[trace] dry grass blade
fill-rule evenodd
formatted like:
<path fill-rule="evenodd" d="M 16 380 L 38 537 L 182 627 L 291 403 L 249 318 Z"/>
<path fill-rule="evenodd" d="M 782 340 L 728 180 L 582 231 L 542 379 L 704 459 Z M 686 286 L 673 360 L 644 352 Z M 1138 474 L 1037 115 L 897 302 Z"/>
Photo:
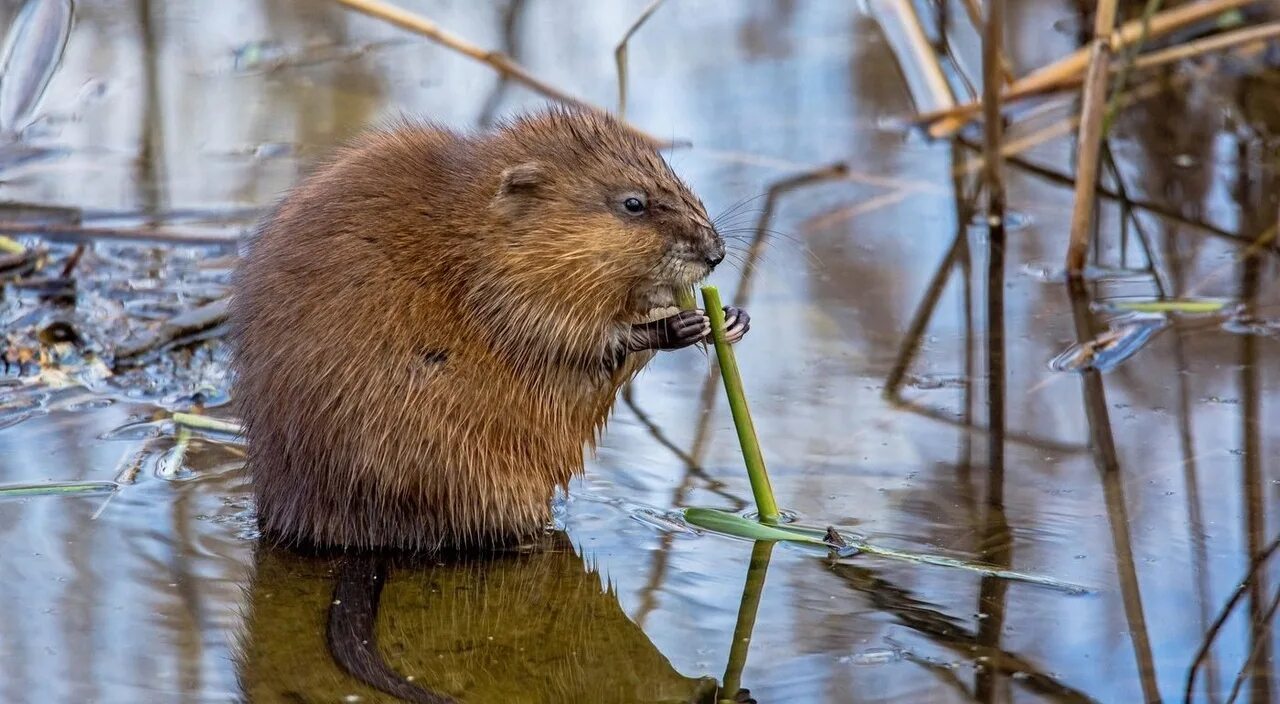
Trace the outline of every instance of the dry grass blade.
<path fill-rule="evenodd" d="M 643 10 L 629 28 L 615 48 L 615 59 L 617 71 L 618 91 L 618 117 L 625 119 L 627 100 L 628 76 L 628 44 L 631 38 L 659 7 L 663 4 L 664 0 L 654 0 Z"/>
<path fill-rule="evenodd" d="M 1006 99 L 1037 94 L 1079 81 L 1088 68 L 1092 51 L 1091 46 L 1086 46 L 1016 81 L 1005 94 Z M 1259 0 L 1210 0 L 1181 6 L 1158 13 L 1151 18 L 1150 25 L 1145 32 L 1146 38 L 1157 38 L 1228 11 L 1257 3 Z M 952 136 L 982 109 L 981 102 L 975 101 L 957 107 L 945 113 L 940 111 L 921 116 L 933 122 L 928 131 L 932 138 L 944 138 Z M 1140 18 L 1125 24 L 1105 39 L 1109 50 L 1115 51 L 1129 46 L 1144 37 L 1144 23 Z"/>

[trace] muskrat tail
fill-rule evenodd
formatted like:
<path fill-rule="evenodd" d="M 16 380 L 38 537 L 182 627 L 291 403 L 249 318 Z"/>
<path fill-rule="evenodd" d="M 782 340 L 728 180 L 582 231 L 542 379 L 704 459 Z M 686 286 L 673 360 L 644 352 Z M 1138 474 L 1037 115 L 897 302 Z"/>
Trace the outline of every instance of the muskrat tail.
<path fill-rule="evenodd" d="M 377 650 L 375 627 L 381 594 L 388 572 L 386 558 L 375 555 L 348 555 L 341 559 L 329 613 L 326 635 L 327 644 L 331 655 L 340 668 L 365 685 L 382 692 L 415 704 L 458 704 L 455 699 L 417 686 L 391 668 Z"/>

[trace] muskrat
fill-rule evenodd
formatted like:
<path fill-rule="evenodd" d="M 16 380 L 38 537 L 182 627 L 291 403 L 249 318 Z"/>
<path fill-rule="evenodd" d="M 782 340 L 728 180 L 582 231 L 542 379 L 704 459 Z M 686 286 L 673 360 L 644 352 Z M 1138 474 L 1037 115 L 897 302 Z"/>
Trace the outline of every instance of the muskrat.
<path fill-rule="evenodd" d="M 414 551 L 491 546 L 527 539 L 548 525 L 553 492 L 583 468 L 584 447 L 593 447 L 621 387 L 660 350 L 685 348 L 709 337 L 710 323 L 705 311 L 677 309 L 674 292 L 704 279 L 725 256 L 725 243 L 699 200 L 647 140 L 607 114 L 554 108 L 507 120 L 489 133 L 462 134 L 440 126 L 403 121 L 359 137 L 294 188 L 257 230 L 236 275 L 230 318 L 234 357 L 234 392 L 243 421 L 260 528 L 270 540 L 295 546 L 374 548 Z M 740 339 L 751 323 L 746 312 L 726 307 L 726 331 L 731 342 Z"/>

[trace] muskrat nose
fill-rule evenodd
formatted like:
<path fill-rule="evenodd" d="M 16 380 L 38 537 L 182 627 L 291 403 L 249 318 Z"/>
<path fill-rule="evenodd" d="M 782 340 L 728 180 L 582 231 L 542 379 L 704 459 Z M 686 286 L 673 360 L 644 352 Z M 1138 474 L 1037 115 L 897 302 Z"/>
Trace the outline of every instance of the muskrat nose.
<path fill-rule="evenodd" d="M 723 241 L 717 240 L 711 251 L 705 257 L 706 263 L 713 268 L 717 265 L 722 262 L 725 257 L 726 250 Z"/>

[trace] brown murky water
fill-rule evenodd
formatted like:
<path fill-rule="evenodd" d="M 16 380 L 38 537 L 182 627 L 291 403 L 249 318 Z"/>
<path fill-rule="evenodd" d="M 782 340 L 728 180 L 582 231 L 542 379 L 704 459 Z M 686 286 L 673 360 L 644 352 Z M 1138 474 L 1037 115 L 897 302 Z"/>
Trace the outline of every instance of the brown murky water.
<path fill-rule="evenodd" d="M 1102 200 L 1096 278 L 1075 298 L 1058 276 L 1072 203 L 1070 187 L 1011 163 L 1003 315 L 989 315 L 989 231 L 970 212 L 974 154 L 962 144 L 925 142 L 895 126 L 912 103 L 883 33 L 860 3 L 675 1 L 663 6 L 632 43 L 630 118 L 652 132 L 693 141 L 671 158 L 715 212 L 731 208 L 782 179 L 840 160 L 849 172 L 778 198 L 763 261 L 746 285 L 732 267 L 714 275 L 727 299 L 749 303 L 756 325 L 737 351 L 779 501 L 806 522 L 835 525 L 881 544 L 988 562 L 1088 586 L 1085 595 L 864 555 L 832 562 L 799 546 L 753 544 L 688 529 L 670 512 L 686 505 L 745 510 L 751 499 L 729 415 L 699 351 L 662 355 L 621 405 L 598 455 L 557 508 L 560 528 L 541 548 L 490 560 L 392 566 L 376 621 L 380 652 L 401 675 L 474 702 L 684 702 L 745 686 L 760 702 L 1173 701 L 1275 701 L 1272 620 L 1280 581 L 1271 562 L 1277 433 L 1275 244 L 1246 245 L 1275 221 L 1276 78 L 1260 57 L 1182 67 L 1151 83 L 1116 125 L 1111 144 L 1131 206 Z M 0 496 L 0 694 L 6 702 L 386 701 L 333 665 L 324 640 L 337 563 L 257 549 L 239 446 L 216 433 L 196 433 L 180 458 L 169 412 L 197 405 L 227 415 L 226 354 L 216 339 L 180 348 L 114 377 L 72 352 L 63 365 L 11 365 L 0 393 L 0 484 L 118 480 L 118 491 Z M 335 141 L 400 110 L 466 126 L 539 100 L 519 86 L 500 89 L 489 70 L 328 2 L 80 1 L 63 61 L 23 138 L 0 147 L 0 220 L 129 228 L 150 224 L 202 235 L 235 235 Z M 10 284 L 0 308 L 10 348 L 60 319 L 107 352 L 160 319 L 225 294 L 233 247 L 175 247 L 101 241 L 84 254 L 77 305 L 60 308 Z M 520 2 L 513 32 L 517 58 L 556 84 L 603 105 L 614 101 L 612 47 L 644 2 Z M 1075 48 L 1076 2 L 1010 2 L 1011 58 L 1024 72 Z M 1066 174 L 1072 160 L 1065 102 L 1012 128 L 1020 159 Z M 502 46 L 505 3 L 402 2 L 482 45 Z M 1159 296 L 1227 299 L 1227 312 L 1130 318 L 1102 309 L 1115 298 Z M 1099 371 L 1055 371 L 1049 362 L 1115 320 L 1137 350 L 1102 351 Z M 735 220 L 743 256 L 764 201 L 751 199 Z M 987 432 L 989 399 L 1004 409 L 1006 429 Z M 988 355 L 991 333 L 1004 331 L 1004 355 Z M 74 245 L 50 244 L 58 262 Z"/>

